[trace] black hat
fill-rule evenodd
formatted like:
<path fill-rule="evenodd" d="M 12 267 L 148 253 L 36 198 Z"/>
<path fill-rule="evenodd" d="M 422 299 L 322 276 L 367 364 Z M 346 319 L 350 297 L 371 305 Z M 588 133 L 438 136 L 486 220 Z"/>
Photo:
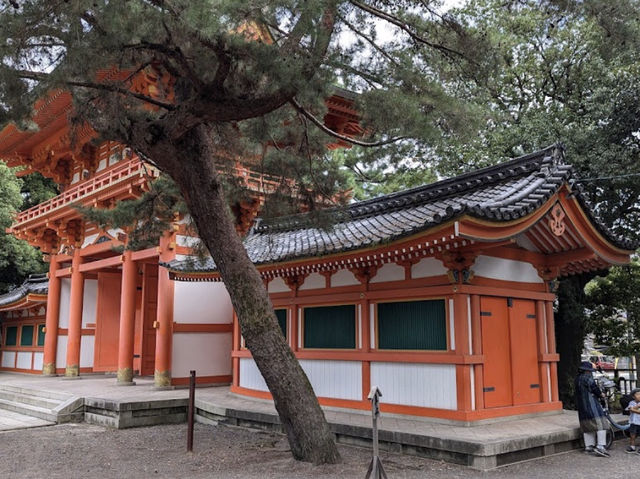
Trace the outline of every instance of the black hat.
<path fill-rule="evenodd" d="M 591 362 L 587 361 L 583 361 L 580 363 L 579 370 L 582 371 L 587 371 L 592 372 L 595 370 L 593 365 Z"/>

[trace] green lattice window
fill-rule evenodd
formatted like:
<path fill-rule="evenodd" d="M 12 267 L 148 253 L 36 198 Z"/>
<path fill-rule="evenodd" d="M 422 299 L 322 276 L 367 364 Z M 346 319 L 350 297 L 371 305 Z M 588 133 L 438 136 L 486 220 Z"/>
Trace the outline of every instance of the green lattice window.
<path fill-rule="evenodd" d="M 434 300 L 382 303 L 377 304 L 377 319 L 378 349 L 404 350 L 447 350 L 447 328 L 445 303 L 443 299 Z"/>
<path fill-rule="evenodd" d="M 332 349 L 355 349 L 356 345 L 356 324 L 355 305 L 341 305 L 339 306 L 334 306 L 312 307 L 304 308 L 304 348 Z"/>
<path fill-rule="evenodd" d="M 37 341 L 37 346 L 44 346 L 45 342 L 45 324 L 39 324 L 38 326 Z"/>
<path fill-rule="evenodd" d="M 8 346 L 16 346 L 17 344 L 17 337 L 18 327 L 16 326 L 10 326 L 6 328 L 6 336 L 5 345 Z"/>
<path fill-rule="evenodd" d="M 22 327 L 20 339 L 20 346 L 33 346 L 34 326 L 32 325 L 24 325 Z"/>
<path fill-rule="evenodd" d="M 278 323 L 283 334 L 286 339 L 287 337 L 287 309 L 275 309 L 275 312 Z"/>

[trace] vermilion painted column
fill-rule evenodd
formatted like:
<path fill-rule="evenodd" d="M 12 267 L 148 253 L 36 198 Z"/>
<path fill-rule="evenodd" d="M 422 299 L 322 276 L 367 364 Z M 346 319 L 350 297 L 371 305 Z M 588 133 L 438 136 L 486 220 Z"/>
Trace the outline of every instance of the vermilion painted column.
<path fill-rule="evenodd" d="M 71 272 L 71 285 L 69 311 L 68 337 L 67 348 L 65 377 L 79 377 L 79 371 L 81 335 L 84 286 L 84 277 L 79 268 L 82 262 L 80 254 L 80 248 L 76 247 L 73 253 Z"/>
<path fill-rule="evenodd" d="M 539 299 L 536 303 L 536 314 L 538 343 L 538 352 L 540 356 L 544 355 L 548 352 L 548 348 L 546 330 L 546 321 L 545 302 Z M 542 397 L 540 402 L 550 402 L 550 385 L 548 380 L 549 374 L 549 364 L 542 360 L 539 364 L 539 371 Z"/>
<path fill-rule="evenodd" d="M 468 295 L 457 293 L 453 295 L 454 311 L 455 347 L 456 355 L 463 356 L 468 356 L 470 353 L 470 345 L 471 341 L 469 323 Z M 472 390 L 471 379 L 471 365 L 465 364 L 457 364 L 456 369 L 457 395 L 457 406 L 458 410 L 469 411 L 473 409 L 472 405 L 473 401 L 472 397 L 476 392 Z"/>
<path fill-rule="evenodd" d="M 483 353 L 482 346 L 482 332 L 480 312 L 480 295 L 471 295 L 470 301 L 472 329 L 471 329 L 473 353 L 475 355 L 479 355 Z M 484 409 L 484 395 L 483 391 L 484 385 L 483 374 L 484 364 L 479 364 L 474 366 L 475 398 L 475 405 L 477 410 Z"/>
<path fill-rule="evenodd" d="M 556 346 L 555 327 L 553 305 L 553 301 L 546 301 L 546 311 L 547 347 L 548 353 L 552 354 L 556 354 Z M 550 362 L 551 389 L 552 399 L 555 402 L 559 400 L 557 369 L 557 362 Z"/>
<path fill-rule="evenodd" d="M 174 283 L 170 280 L 167 269 L 160 266 L 158 274 L 158 292 L 156 330 L 156 350 L 154 378 L 154 383 L 155 387 L 167 387 L 171 385 L 172 336 L 174 301 Z M 160 261 L 167 262 L 175 258 L 175 253 L 169 247 L 171 241 L 172 235 L 167 235 L 160 239 Z"/>
<path fill-rule="evenodd" d="M 60 269 L 56 257 L 53 253 L 50 257 L 48 291 L 45 330 L 45 339 L 43 359 L 43 375 L 56 375 L 56 362 L 57 348 L 59 317 L 61 278 L 56 277 L 56 272 Z"/>
<path fill-rule="evenodd" d="M 119 339 L 118 354 L 118 360 L 117 383 L 123 385 L 129 385 L 133 384 L 133 364 L 134 344 L 135 326 L 136 296 L 137 267 L 132 258 L 132 251 L 126 250 L 123 255 L 122 279 L 120 307 Z"/>

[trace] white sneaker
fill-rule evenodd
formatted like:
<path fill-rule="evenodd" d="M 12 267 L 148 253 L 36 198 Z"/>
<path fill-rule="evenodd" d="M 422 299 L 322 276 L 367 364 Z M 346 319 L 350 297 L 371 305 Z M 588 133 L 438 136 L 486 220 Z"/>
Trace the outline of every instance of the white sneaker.
<path fill-rule="evenodd" d="M 597 455 L 604 457 L 610 457 L 610 455 L 608 451 L 602 446 L 599 446 L 594 449 L 594 453 Z"/>

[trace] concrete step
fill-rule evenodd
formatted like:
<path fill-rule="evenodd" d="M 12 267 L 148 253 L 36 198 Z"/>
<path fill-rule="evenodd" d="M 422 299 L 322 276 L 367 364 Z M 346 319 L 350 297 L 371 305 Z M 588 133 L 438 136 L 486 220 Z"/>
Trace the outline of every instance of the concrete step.
<path fill-rule="evenodd" d="M 73 397 L 73 395 L 57 391 L 42 390 L 38 389 L 28 388 L 21 386 L 17 386 L 0 384 L 0 391 L 10 392 L 29 395 L 47 399 L 57 400 L 61 402 Z"/>
<path fill-rule="evenodd" d="M 18 392 L 8 391 L 0 389 L 0 399 L 8 401 L 36 406 L 47 409 L 53 409 L 65 401 L 64 400 L 54 399 Z"/>
<path fill-rule="evenodd" d="M 4 399 L 0 399 L 0 409 L 3 409 L 38 418 L 52 422 L 57 423 L 57 414 L 50 409 L 28 404 L 16 402 Z"/>

